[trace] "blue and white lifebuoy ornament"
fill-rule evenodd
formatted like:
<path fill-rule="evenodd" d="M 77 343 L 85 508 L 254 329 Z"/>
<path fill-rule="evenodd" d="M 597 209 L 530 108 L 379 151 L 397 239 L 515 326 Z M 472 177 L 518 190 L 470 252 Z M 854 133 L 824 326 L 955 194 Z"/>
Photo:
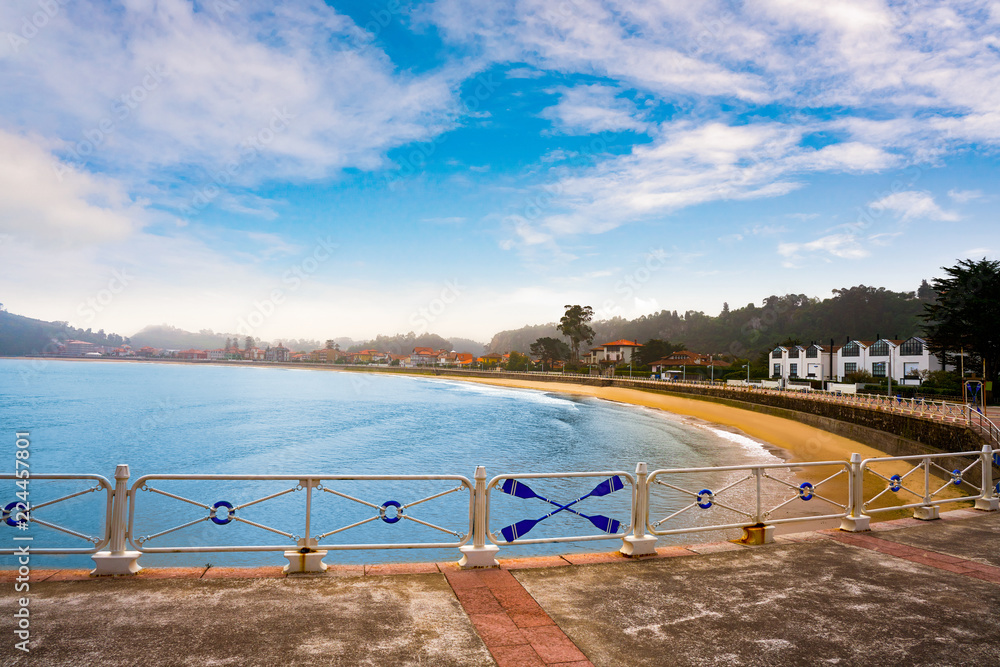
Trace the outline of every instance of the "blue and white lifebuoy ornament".
<path fill-rule="evenodd" d="M 400 503 L 393 500 L 389 500 L 382 504 L 379 509 L 379 517 L 386 523 L 392 524 L 401 520 L 403 513 L 402 507 Z M 394 516 L 387 516 L 387 508 L 390 507 L 395 508 Z"/>
<path fill-rule="evenodd" d="M 213 504 L 210 518 L 216 525 L 225 525 L 231 522 L 235 515 L 234 506 L 227 501 L 219 501 Z M 226 514 L 225 518 L 219 518 L 216 514 L 220 507 L 226 508 Z"/>
<path fill-rule="evenodd" d="M 26 514 L 27 510 L 20 512 L 15 511 L 15 507 L 25 504 L 18 501 L 14 501 L 6 505 L 3 509 L 1 518 L 6 524 L 12 527 L 17 527 L 21 524 L 13 519 L 14 517 L 22 513 Z"/>
<path fill-rule="evenodd" d="M 890 482 L 889 489 L 894 492 L 898 492 L 902 488 L 902 484 L 900 475 L 896 474 L 891 476 L 889 480 Z"/>
<path fill-rule="evenodd" d="M 812 499 L 814 495 L 814 488 L 812 484 L 808 482 L 803 482 L 799 487 L 798 492 L 799 498 L 804 501 L 807 501 Z"/>
<path fill-rule="evenodd" d="M 714 498 L 714 493 L 708 489 L 703 489 L 698 494 L 698 507 L 704 509 L 708 509 L 713 506 Z"/>

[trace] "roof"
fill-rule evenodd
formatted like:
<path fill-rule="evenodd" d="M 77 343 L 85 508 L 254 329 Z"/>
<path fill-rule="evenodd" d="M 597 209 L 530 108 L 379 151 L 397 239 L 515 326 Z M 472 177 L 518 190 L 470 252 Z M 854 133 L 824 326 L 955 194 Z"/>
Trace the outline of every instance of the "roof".
<path fill-rule="evenodd" d="M 603 344 L 601 347 L 614 346 L 627 346 L 638 347 L 643 345 L 635 341 L 631 341 L 623 339 Z"/>

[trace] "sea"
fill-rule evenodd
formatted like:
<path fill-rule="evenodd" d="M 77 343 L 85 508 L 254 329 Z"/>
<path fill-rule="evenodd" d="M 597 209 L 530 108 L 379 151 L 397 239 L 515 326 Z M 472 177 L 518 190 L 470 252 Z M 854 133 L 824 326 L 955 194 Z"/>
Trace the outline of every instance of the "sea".
<path fill-rule="evenodd" d="M 8 513 L 0 527 L 0 544 L 30 534 L 33 547 L 88 549 L 103 538 L 108 494 L 98 479 L 43 479 L 44 474 L 98 475 L 113 485 L 116 466 L 127 464 L 132 495 L 132 535 L 146 551 L 139 562 L 149 566 L 255 566 L 284 564 L 281 551 L 310 536 L 331 547 L 326 563 L 458 560 L 457 544 L 469 534 L 469 483 L 481 465 L 492 484 L 489 527 L 505 558 L 583 551 L 611 551 L 621 542 L 605 530 L 627 528 L 632 489 L 629 477 L 640 460 L 651 470 L 780 462 L 772 448 L 737 431 L 655 409 L 556 392 L 500 387 L 445 378 L 250 365 L 0 359 L 0 456 L 0 503 L 5 507 L 17 500 L 18 487 L 10 472 L 28 469 L 31 512 L 27 530 L 22 530 Z M 745 473 L 694 473 L 662 489 L 652 513 L 666 516 L 691 504 L 703 486 L 723 487 Z M 90 567 L 88 554 L 35 556 L 35 567 Z M 571 541 L 505 545 L 504 529 L 517 524 L 519 538 Z M 663 543 L 721 539 L 716 531 L 666 538 Z M 693 523 L 703 519 L 696 504 L 681 513 Z M 287 476 L 291 479 L 217 479 L 224 476 Z M 503 475 L 540 475 L 519 480 L 517 493 Z M 13 567 L 13 556 L 0 556 L 1 567 Z"/>

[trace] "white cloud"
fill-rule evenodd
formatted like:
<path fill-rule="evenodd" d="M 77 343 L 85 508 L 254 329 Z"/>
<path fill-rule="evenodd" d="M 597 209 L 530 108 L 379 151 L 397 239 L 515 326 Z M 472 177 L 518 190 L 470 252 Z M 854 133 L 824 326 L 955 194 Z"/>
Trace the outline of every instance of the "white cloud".
<path fill-rule="evenodd" d="M 877 160 L 878 150 L 869 151 L 854 147 L 841 151 L 816 150 L 799 144 L 805 129 L 776 123 L 734 126 L 716 122 L 701 124 L 679 122 L 663 127 L 652 143 L 635 146 L 630 154 L 609 158 L 590 168 L 546 186 L 548 193 L 554 193 L 539 225 L 555 237 L 576 234 L 599 234 L 645 217 L 666 214 L 682 208 L 719 200 L 735 200 L 780 196 L 800 187 L 794 176 L 815 171 L 868 171 L 893 161 L 889 156 Z"/>
<path fill-rule="evenodd" d="M 8 123 L 31 127 L 43 135 L 63 138 L 62 156 L 75 162 L 138 176 L 168 178 L 177 170 L 190 179 L 207 181 L 226 164 L 238 165 L 229 182 L 254 183 L 264 177 L 320 177 L 348 167 L 374 169 L 386 166 L 385 151 L 400 145 L 430 138 L 452 125 L 458 113 L 456 86 L 466 75 L 461 66 L 416 75 L 397 71 L 369 34 L 319 0 L 273 4 L 258 0 L 200 5 L 172 0 L 158 3 L 134 1 L 120 7 L 68 4 L 34 39 L 14 52 L 4 38 L 0 58 L 0 87 L 20 93 L 2 97 L 0 111 Z M 35 1 L 3 4 L 0 21 L 9 26 L 38 9 Z"/>
<path fill-rule="evenodd" d="M 37 141 L 0 130 L 0 213 L 0 231 L 44 245 L 85 244 L 125 238 L 142 225 L 150 217 L 142 204 L 133 201 L 123 184 L 113 179 L 77 170 L 59 161 Z"/>
<path fill-rule="evenodd" d="M 993 4 L 980 0 L 952 4 L 890 3 L 879 0 L 834 0 L 818 5 L 791 0 L 749 0 L 743 4 L 712 0 L 695 3 L 619 3 L 603 0 L 575 0 L 568 4 L 539 0 L 498 0 L 485 6 L 456 0 L 440 0 L 419 14 L 436 25 L 451 42 L 467 45 L 490 61 L 522 63 L 554 72 L 609 78 L 681 106 L 700 114 L 712 110 L 714 97 L 756 103 L 775 102 L 805 111 L 819 107 L 848 108 L 848 112 L 830 124 L 859 132 L 847 140 L 922 160 L 971 141 L 1000 144 L 1000 88 L 992 84 L 1000 77 L 1000 43 Z M 871 165 L 884 159 L 884 155 L 859 153 L 836 157 L 836 162 Z"/>
<path fill-rule="evenodd" d="M 983 198 L 983 193 L 979 190 L 968 190 L 950 189 L 947 194 L 952 200 L 959 204 L 965 203 Z"/>
<path fill-rule="evenodd" d="M 613 87 L 601 85 L 582 85 L 571 88 L 564 88 L 559 90 L 561 98 L 558 104 L 542 111 L 541 116 L 552 121 L 556 131 L 564 134 L 581 135 L 625 131 L 644 132 L 648 126 L 642 119 L 642 115 L 630 99 L 619 97 L 621 91 Z"/>
<path fill-rule="evenodd" d="M 788 242 L 779 244 L 777 250 L 780 255 L 790 260 L 799 259 L 804 255 L 814 253 L 842 259 L 863 259 L 871 254 L 869 250 L 865 248 L 858 236 L 850 233 L 828 235 L 807 243 L 800 243 Z"/>
<path fill-rule="evenodd" d="M 957 213 L 941 209 L 935 202 L 933 197 L 929 193 L 914 191 L 903 191 L 905 192 L 894 193 L 873 202 L 869 205 L 872 209 L 889 210 L 895 212 L 902 222 L 914 220 L 926 220 L 954 222 L 960 219 Z"/>

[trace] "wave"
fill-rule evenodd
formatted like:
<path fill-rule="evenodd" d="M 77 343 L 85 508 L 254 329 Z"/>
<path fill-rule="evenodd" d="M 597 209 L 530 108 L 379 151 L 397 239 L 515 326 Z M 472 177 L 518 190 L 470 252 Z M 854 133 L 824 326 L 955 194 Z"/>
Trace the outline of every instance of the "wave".
<path fill-rule="evenodd" d="M 576 402 L 553 394 L 531 389 L 499 387 L 472 382 L 453 381 L 433 379 L 424 379 L 424 381 L 433 383 L 441 388 L 459 393 L 475 393 L 483 396 L 521 400 L 538 404 L 555 406 L 575 410 L 579 409 Z"/>

